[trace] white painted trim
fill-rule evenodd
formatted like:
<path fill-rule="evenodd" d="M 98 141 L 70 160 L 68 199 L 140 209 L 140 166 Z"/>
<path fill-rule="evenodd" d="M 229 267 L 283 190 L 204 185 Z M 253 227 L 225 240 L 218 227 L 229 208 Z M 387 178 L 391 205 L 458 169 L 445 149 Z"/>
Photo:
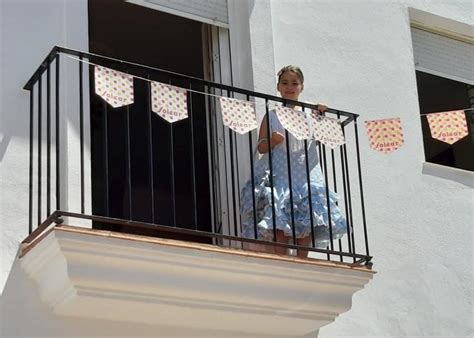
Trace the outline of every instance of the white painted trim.
<path fill-rule="evenodd" d="M 129 237 L 114 233 L 66 227 L 56 228 L 43 238 L 20 259 L 22 269 L 38 285 L 40 298 L 60 317 L 69 317 L 110 320 L 123 322 L 182 327 L 192 329 L 239 332 L 241 337 L 252 337 L 264 334 L 271 336 L 285 335 L 292 336 L 303 336 L 314 332 L 331 322 L 340 314 L 350 309 L 352 302 L 352 294 L 363 288 L 372 279 L 374 272 L 367 270 L 323 262 L 310 261 L 265 254 L 259 255 L 254 253 L 175 241 L 155 239 L 148 241 L 141 236 Z"/>
<path fill-rule="evenodd" d="M 441 77 L 460 82 L 472 85 L 474 85 L 474 80 L 471 79 L 471 80 L 464 78 L 441 72 L 430 69 L 429 69 L 415 65 L 415 70 L 421 71 L 427 73 Z"/>
<path fill-rule="evenodd" d="M 417 9 L 409 7 L 408 10 L 409 17 L 412 27 L 425 30 L 437 34 L 453 39 L 472 44 L 474 43 L 473 26 L 465 23 L 460 22 Z"/>
<path fill-rule="evenodd" d="M 474 172 L 457 168 L 451 167 L 446 166 L 428 162 L 424 162 L 422 168 L 422 173 L 425 175 L 429 175 L 457 182 L 472 188 L 474 188 Z"/>
<path fill-rule="evenodd" d="M 230 26 L 226 23 L 192 14 L 180 11 L 170 8 L 156 4 L 153 4 L 143 0 L 125 0 L 126 2 L 156 10 L 170 14 L 190 19 L 196 21 L 205 23 L 224 28 L 228 28 Z"/>

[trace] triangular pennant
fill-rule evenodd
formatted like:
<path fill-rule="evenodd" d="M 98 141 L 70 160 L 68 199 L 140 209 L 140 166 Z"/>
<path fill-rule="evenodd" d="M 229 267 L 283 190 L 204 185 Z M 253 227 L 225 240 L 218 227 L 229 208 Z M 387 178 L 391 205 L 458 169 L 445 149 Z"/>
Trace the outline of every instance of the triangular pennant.
<path fill-rule="evenodd" d="M 299 140 L 310 139 L 310 133 L 308 125 L 306 118 L 306 114 L 303 112 L 292 109 L 292 108 L 277 106 L 275 109 L 277 116 L 283 127 Z"/>
<path fill-rule="evenodd" d="M 188 117 L 187 106 L 187 92 L 185 89 L 178 87 L 157 82 L 151 82 L 151 89 L 152 111 L 156 113 L 167 121 L 171 123 L 185 119 Z"/>
<path fill-rule="evenodd" d="M 223 117 L 223 121 L 224 125 L 237 132 L 241 134 L 244 134 L 252 130 L 257 128 L 257 125 L 255 109 L 255 103 L 231 98 L 220 97 L 220 104 Z"/>
<path fill-rule="evenodd" d="M 448 144 L 452 144 L 458 141 L 468 135 L 468 130 L 464 110 L 458 110 L 456 111 L 441 112 L 439 113 L 433 113 L 426 115 L 429 125 L 432 137 Z"/>
<path fill-rule="evenodd" d="M 95 82 L 95 92 L 114 108 L 125 106 L 134 103 L 133 88 L 133 77 L 134 76 L 107 68 L 99 66 L 95 66 L 94 72 L 95 76 L 94 78 Z"/>
<path fill-rule="evenodd" d="M 312 116 L 313 135 L 315 139 L 328 146 L 333 149 L 345 143 L 345 141 L 341 126 L 340 121 L 336 119 L 323 116 Z"/>
<path fill-rule="evenodd" d="M 404 139 L 401 124 L 400 118 L 395 118 L 391 119 L 385 119 L 379 120 L 365 121 L 365 125 L 369 140 L 370 147 L 375 150 L 380 151 L 387 154 L 396 150 L 401 147 L 404 143 Z"/>

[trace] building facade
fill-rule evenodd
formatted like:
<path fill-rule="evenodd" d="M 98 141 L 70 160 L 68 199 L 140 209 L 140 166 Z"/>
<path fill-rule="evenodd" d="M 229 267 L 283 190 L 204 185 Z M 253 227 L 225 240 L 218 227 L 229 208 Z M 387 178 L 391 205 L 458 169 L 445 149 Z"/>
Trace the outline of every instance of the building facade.
<path fill-rule="evenodd" d="M 118 2 L 124 8 L 119 14 L 106 11 L 113 1 L 60 0 L 24 1 L 2 0 L 1 5 L 2 62 L 1 111 L 1 184 L 2 266 L 0 286 L 7 283 L 21 241 L 28 235 L 29 149 L 29 94 L 21 89 L 54 45 L 98 54 L 116 56 L 138 63 L 157 57 L 167 49 L 178 50 L 178 43 L 166 37 L 186 33 L 188 47 L 198 51 L 191 62 L 189 49 L 179 50 L 179 58 L 167 53 L 170 70 L 180 70 L 187 65 L 186 74 L 272 95 L 276 94 L 276 72 L 285 64 L 297 64 L 305 73 L 304 101 L 324 103 L 332 108 L 360 114 L 358 124 L 368 237 L 377 275 L 364 289 L 353 296 L 351 309 L 338 317 L 334 322 L 319 329 L 319 337 L 443 336 L 464 337 L 473 334 L 473 246 L 474 192 L 472 115 L 467 114 L 470 134 L 460 144 L 441 150 L 427 140 L 425 113 L 473 108 L 473 5 L 471 1 L 420 1 L 414 0 L 384 1 L 285 1 L 281 0 L 176 2 L 173 9 L 153 0 Z M 61 110 L 67 115 L 61 122 L 62 151 L 61 204 L 70 211 L 80 212 L 79 164 L 73 160 L 80 150 L 77 104 L 78 82 L 67 80 L 77 71 L 72 65 L 73 60 L 63 59 L 67 74 L 61 80 L 67 85 L 61 95 Z M 405 144 L 395 151 L 387 155 L 371 149 L 362 122 L 387 118 L 401 118 Z M 169 29 L 159 32 L 140 25 L 136 18 L 146 14 L 148 20 L 166 20 Z M 94 143 L 89 131 L 94 120 L 85 118 L 85 153 L 89 155 Z M 86 161 L 85 187 L 91 188 L 94 175 L 91 163 Z M 94 212 L 94 195 L 86 196 L 85 210 Z M 451 99 L 460 91 L 467 91 L 459 101 Z M 123 325 L 116 325 L 126 335 L 134 335 Z M 153 335 L 154 327 L 146 326 L 146 333 Z M 354 157 L 350 157 L 351 169 L 356 170 Z M 360 199 L 354 196 L 354 205 L 360 205 Z M 431 89 L 442 81 L 443 88 Z M 355 223 L 363 216 L 354 214 Z M 435 96 L 440 98 L 439 102 L 429 101 Z M 230 214 L 232 210 L 222 207 L 222 211 Z M 189 335 L 199 331 L 192 330 L 182 334 Z M 89 99 L 87 81 L 85 99 Z M 436 156 L 447 151 L 452 155 Z M 79 328 L 82 322 L 70 325 Z M 90 108 L 86 105 L 86 118 Z"/>

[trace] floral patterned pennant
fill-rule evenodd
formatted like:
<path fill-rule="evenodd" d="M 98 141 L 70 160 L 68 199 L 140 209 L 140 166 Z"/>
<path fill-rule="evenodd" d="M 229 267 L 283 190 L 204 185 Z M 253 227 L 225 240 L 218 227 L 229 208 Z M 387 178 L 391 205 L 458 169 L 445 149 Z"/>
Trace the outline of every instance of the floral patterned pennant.
<path fill-rule="evenodd" d="M 317 140 L 333 149 L 345 143 L 344 137 L 340 123 L 340 121 L 336 119 L 323 116 L 312 116 L 313 137 Z"/>
<path fill-rule="evenodd" d="M 95 66 L 94 72 L 95 76 L 95 92 L 114 108 L 125 106 L 134 103 L 133 90 L 133 76 L 107 68 L 99 66 Z"/>
<path fill-rule="evenodd" d="M 237 132 L 241 134 L 244 134 L 252 130 L 257 128 L 257 125 L 255 109 L 255 103 L 231 98 L 220 97 L 220 104 L 223 117 L 223 121 L 224 125 Z"/>
<path fill-rule="evenodd" d="M 468 131 L 467 124 L 464 111 L 459 109 L 458 111 L 451 111 L 447 112 L 433 113 L 426 115 L 429 125 L 432 137 L 439 140 L 449 144 L 452 144 L 458 141 L 468 135 Z"/>
<path fill-rule="evenodd" d="M 396 150 L 401 147 L 404 143 L 404 139 L 401 124 L 400 118 L 395 118 L 391 119 L 375 120 L 369 121 L 365 121 L 365 126 L 369 139 L 370 147 L 375 150 L 377 150 L 387 154 Z"/>
<path fill-rule="evenodd" d="M 157 82 L 151 82 L 151 90 L 152 110 L 167 121 L 171 123 L 185 119 L 188 117 L 187 106 L 187 91 L 182 88 Z"/>
<path fill-rule="evenodd" d="M 275 109 L 277 116 L 283 127 L 296 137 L 299 140 L 310 139 L 310 133 L 308 125 L 306 118 L 306 114 L 303 112 L 292 109 L 292 108 L 277 106 Z"/>

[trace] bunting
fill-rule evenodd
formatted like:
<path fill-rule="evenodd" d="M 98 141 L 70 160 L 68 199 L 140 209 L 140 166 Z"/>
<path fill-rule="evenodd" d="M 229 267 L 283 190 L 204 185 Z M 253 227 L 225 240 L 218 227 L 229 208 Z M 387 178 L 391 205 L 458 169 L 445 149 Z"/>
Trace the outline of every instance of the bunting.
<path fill-rule="evenodd" d="M 299 140 L 304 140 L 310 138 L 310 132 L 305 113 L 301 111 L 298 111 L 288 107 L 276 106 L 275 111 L 279 120 L 284 128 L 286 129 L 294 136 Z"/>
<path fill-rule="evenodd" d="M 95 92 L 114 108 L 125 106 L 134 103 L 133 88 L 133 76 L 107 68 L 99 66 L 95 66 L 94 70 L 95 74 Z"/>
<path fill-rule="evenodd" d="M 313 137 L 317 140 L 333 149 L 338 147 L 345 143 L 344 134 L 343 134 L 340 122 L 338 119 L 330 118 L 325 116 L 321 116 L 312 116 Z"/>
<path fill-rule="evenodd" d="M 187 91 L 182 88 L 157 82 L 151 82 L 151 91 L 152 111 L 156 113 L 170 123 L 176 122 L 188 118 L 187 103 Z"/>
<path fill-rule="evenodd" d="M 453 144 L 468 135 L 468 130 L 464 110 L 458 110 L 456 111 L 452 111 L 436 113 L 431 113 L 426 115 L 429 124 L 431 135 L 433 138 L 449 144 Z"/>
<path fill-rule="evenodd" d="M 390 153 L 396 150 L 401 147 L 404 143 L 404 139 L 401 124 L 400 118 L 394 118 L 390 119 L 385 119 L 379 120 L 365 121 L 365 126 L 369 139 L 369 143 L 371 148 L 375 150 L 380 151 L 386 154 Z"/>
<path fill-rule="evenodd" d="M 221 97 L 219 99 L 222 113 L 223 117 L 223 121 L 224 125 L 237 132 L 241 134 L 244 134 L 252 130 L 257 128 L 257 125 L 255 109 L 255 103 L 231 98 Z"/>

